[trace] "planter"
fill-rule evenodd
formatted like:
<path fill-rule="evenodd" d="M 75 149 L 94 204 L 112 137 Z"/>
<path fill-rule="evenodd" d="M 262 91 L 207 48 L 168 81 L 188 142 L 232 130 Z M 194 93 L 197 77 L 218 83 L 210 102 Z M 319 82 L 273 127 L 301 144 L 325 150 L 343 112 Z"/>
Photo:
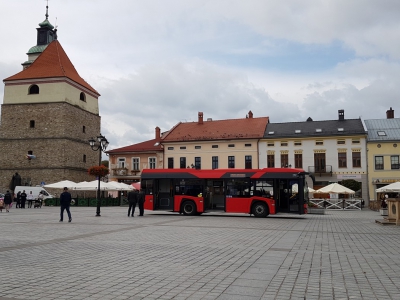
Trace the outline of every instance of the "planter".
<path fill-rule="evenodd" d="M 325 209 L 323 208 L 313 208 L 309 207 L 308 210 L 308 214 L 325 214 Z"/>
<path fill-rule="evenodd" d="M 380 211 L 380 215 L 383 216 L 388 216 L 388 209 L 386 208 L 381 208 Z"/>

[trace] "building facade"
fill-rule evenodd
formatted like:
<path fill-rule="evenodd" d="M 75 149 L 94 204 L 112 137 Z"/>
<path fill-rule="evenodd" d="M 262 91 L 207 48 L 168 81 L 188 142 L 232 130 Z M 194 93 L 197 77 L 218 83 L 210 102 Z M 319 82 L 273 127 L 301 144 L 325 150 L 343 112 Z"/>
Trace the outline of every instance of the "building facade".
<path fill-rule="evenodd" d="M 367 168 L 366 135 L 361 119 L 344 119 L 344 110 L 338 110 L 338 120 L 314 121 L 310 118 L 304 122 L 274 123 L 268 124 L 264 137 L 259 146 L 260 164 L 260 168 L 267 167 L 290 167 L 301 168 L 313 175 L 316 181 L 312 182 L 310 178 L 308 184 L 316 190 L 327 185 L 332 182 L 339 182 L 346 179 L 353 179 L 361 183 L 362 187 L 359 193 L 364 199 L 368 199 Z"/>
<path fill-rule="evenodd" d="M 8 189 L 13 173 L 18 172 L 22 179 L 21 184 L 32 186 L 64 180 L 80 181 L 92 179 L 87 172 L 88 168 L 94 165 L 98 165 L 98 154 L 91 149 L 87 140 L 98 135 L 100 131 L 100 119 L 98 105 L 99 93 L 80 77 L 57 38 L 57 32 L 48 20 L 48 14 L 46 10 L 46 20 L 39 24 L 37 31 L 37 44 L 28 50 L 28 60 L 24 62 L 22 71 L 5 79 L 4 95 L 1 113 L 0 138 L 0 190 Z"/>
<path fill-rule="evenodd" d="M 397 181 L 400 181 L 400 164 L 399 160 L 400 156 L 400 118 L 394 118 L 394 111 L 391 107 L 386 113 L 387 119 L 373 119 L 365 120 L 365 123 L 368 134 L 367 146 L 368 148 L 368 165 L 370 200 L 380 200 L 383 195 L 376 194 L 376 189 Z"/>

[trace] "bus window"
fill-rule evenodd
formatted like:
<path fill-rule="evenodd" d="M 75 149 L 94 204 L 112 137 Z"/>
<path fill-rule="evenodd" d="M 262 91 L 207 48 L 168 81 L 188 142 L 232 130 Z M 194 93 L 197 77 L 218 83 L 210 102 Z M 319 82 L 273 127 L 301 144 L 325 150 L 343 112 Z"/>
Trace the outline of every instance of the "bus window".
<path fill-rule="evenodd" d="M 227 182 L 227 196 L 234 197 L 246 197 L 250 196 L 250 181 L 247 179 L 228 179 Z"/>
<path fill-rule="evenodd" d="M 270 198 L 273 198 L 274 193 L 273 192 L 273 180 L 261 180 L 255 182 L 254 191 L 254 196 L 258 196 Z"/>
<path fill-rule="evenodd" d="M 143 188 L 144 186 L 145 194 L 151 194 L 149 195 L 153 194 L 153 180 L 142 180 L 142 183 L 141 184 Z"/>
<path fill-rule="evenodd" d="M 202 180 L 196 179 L 176 179 L 174 183 L 175 187 L 175 195 L 186 195 L 193 196 L 197 197 L 198 195 L 203 193 L 203 187 L 204 183 Z"/>

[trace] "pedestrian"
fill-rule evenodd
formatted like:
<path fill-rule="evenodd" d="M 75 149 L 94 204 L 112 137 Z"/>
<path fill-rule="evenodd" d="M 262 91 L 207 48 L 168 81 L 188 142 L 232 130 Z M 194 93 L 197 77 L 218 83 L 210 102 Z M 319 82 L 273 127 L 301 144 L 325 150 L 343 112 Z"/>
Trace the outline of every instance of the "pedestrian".
<path fill-rule="evenodd" d="M 134 217 L 135 208 L 137 203 L 137 199 L 138 193 L 137 195 L 137 190 L 133 190 L 128 193 L 128 201 L 129 205 L 128 214 L 128 218 L 131 214 L 132 217 Z M 131 212 L 132 209 L 132 214 Z"/>
<path fill-rule="evenodd" d="M 38 204 L 41 209 L 43 203 L 44 197 L 43 193 L 41 192 L 40 192 L 37 198 L 39 203 Z"/>
<path fill-rule="evenodd" d="M 140 189 L 140 191 L 137 197 L 138 198 L 139 212 L 139 216 L 143 216 L 144 214 L 144 209 L 145 195 L 143 189 Z"/>
<path fill-rule="evenodd" d="M 35 199 L 32 193 L 32 191 L 30 191 L 30 195 L 29 193 L 27 197 L 28 204 L 28 208 L 31 208 L 34 200 Z"/>
<path fill-rule="evenodd" d="M 17 201 L 16 204 L 16 208 L 22 208 L 21 205 L 21 191 L 19 191 L 16 196 Z"/>
<path fill-rule="evenodd" d="M 12 202 L 12 197 L 11 193 L 7 190 L 5 195 L 4 196 L 4 201 L 6 212 L 9 212 L 10 206 L 10 205 Z"/>
<path fill-rule="evenodd" d="M 27 193 L 26 195 L 25 190 L 22 190 L 24 191 L 20 194 L 21 200 L 20 208 L 21 208 L 25 209 L 25 205 L 27 198 Z"/>
<path fill-rule="evenodd" d="M 66 210 L 69 218 L 68 222 L 71 222 L 72 220 L 71 214 L 70 212 L 70 208 L 72 197 L 70 193 L 68 192 L 68 188 L 66 187 L 64 187 L 64 191 L 60 196 L 60 218 L 59 222 L 63 222 L 63 216 L 64 210 Z"/>

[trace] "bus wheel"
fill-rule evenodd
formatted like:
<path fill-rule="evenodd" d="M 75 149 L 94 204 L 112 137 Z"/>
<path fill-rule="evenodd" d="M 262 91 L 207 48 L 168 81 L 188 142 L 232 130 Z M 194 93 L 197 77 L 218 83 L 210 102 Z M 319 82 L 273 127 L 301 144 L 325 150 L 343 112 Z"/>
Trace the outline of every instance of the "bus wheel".
<path fill-rule="evenodd" d="M 258 202 L 254 204 L 252 208 L 252 213 L 253 213 L 255 217 L 266 217 L 269 213 L 269 212 L 268 208 L 266 204 L 261 202 Z"/>
<path fill-rule="evenodd" d="M 185 201 L 182 205 L 182 210 L 184 215 L 193 215 L 197 214 L 197 211 L 195 203 L 191 201 Z"/>

